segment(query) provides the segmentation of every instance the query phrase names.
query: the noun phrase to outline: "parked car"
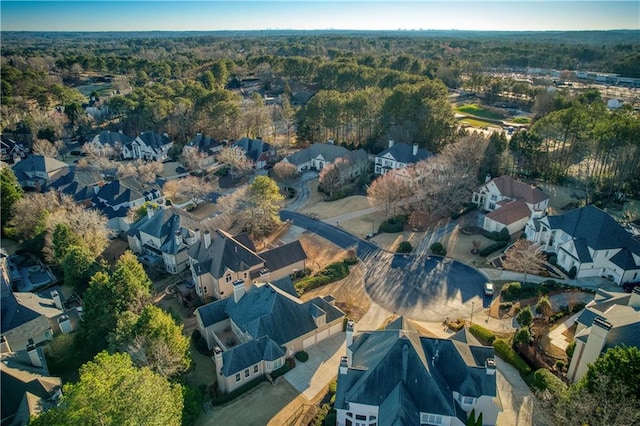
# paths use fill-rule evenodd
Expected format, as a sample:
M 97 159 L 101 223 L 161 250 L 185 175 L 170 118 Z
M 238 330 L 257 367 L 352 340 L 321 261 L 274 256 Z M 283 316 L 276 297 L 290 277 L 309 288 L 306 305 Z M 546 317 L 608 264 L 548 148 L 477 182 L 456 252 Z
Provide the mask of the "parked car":
M 484 285 L 484 294 L 487 296 L 493 296 L 494 292 L 494 284 L 489 282 L 486 282 Z

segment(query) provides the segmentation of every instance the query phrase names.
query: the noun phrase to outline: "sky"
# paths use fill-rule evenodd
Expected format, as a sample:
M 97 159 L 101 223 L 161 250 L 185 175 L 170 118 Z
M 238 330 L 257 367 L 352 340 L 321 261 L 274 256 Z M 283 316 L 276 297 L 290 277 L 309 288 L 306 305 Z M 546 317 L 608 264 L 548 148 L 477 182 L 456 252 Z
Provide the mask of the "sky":
M 4 31 L 173 31 L 296 29 L 301 30 L 324 29 L 383 30 L 455 29 L 460 30 L 585 30 L 640 29 L 640 1 L 593 0 L 589 1 L 525 0 L 510 0 L 488 1 L 478 0 L 450 1 L 422 0 L 403 1 L 375 0 L 343 1 L 339 0 L 257 1 L 218 1 L 214 0 L 186 1 L 149 0 L 145 1 L 108 0 L 78 1 L 56 1 L 0 0 L 0 28 Z

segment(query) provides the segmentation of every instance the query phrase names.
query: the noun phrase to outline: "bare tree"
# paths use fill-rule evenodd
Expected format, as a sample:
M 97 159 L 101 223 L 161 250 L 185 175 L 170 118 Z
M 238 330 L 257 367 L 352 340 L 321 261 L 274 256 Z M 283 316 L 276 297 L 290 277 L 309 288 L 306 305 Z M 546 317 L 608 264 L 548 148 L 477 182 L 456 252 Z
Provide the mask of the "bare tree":
M 273 171 L 277 179 L 288 189 L 291 184 L 297 176 L 297 170 L 296 166 L 290 163 L 286 162 L 279 162 L 273 167 Z
M 524 282 L 527 282 L 527 274 L 530 273 L 536 275 L 543 271 L 546 260 L 544 253 L 540 251 L 539 247 L 533 247 L 533 242 L 521 239 L 516 241 L 510 249 L 505 252 L 505 256 L 503 262 L 503 266 L 505 269 L 523 273 L 524 275 Z
M 180 186 L 181 185 L 180 180 L 175 179 L 173 180 L 169 180 L 164 184 L 163 188 L 163 192 L 166 198 L 173 200 L 179 192 Z
M 37 139 L 33 144 L 32 149 L 33 153 L 53 158 L 57 158 L 59 154 L 59 150 L 62 146 L 62 141 L 57 141 L 56 143 L 52 143 L 47 140 L 43 139 Z
M 211 184 L 205 182 L 203 178 L 201 178 L 194 176 L 187 176 L 179 181 L 178 189 L 178 193 L 186 196 L 190 198 L 193 203 L 197 204 L 199 199 L 209 193 L 213 190 Z
M 342 178 L 339 170 L 334 163 L 327 163 L 320 172 L 319 177 L 319 182 L 324 190 L 329 193 L 330 199 L 340 183 Z
M 183 160 L 188 169 L 192 171 L 201 170 L 203 166 L 204 162 L 207 157 L 204 153 L 200 152 L 197 148 L 191 147 L 185 147 L 182 154 Z
M 224 147 L 218 155 L 218 161 L 228 167 L 233 178 L 244 176 L 248 172 L 253 169 L 253 162 L 249 159 L 246 156 L 240 147 Z
M 391 210 L 395 216 L 396 209 L 400 203 L 405 202 L 411 194 L 410 185 L 405 181 L 392 172 L 388 172 L 374 180 L 369 187 L 367 191 L 367 196 L 369 200 L 370 204 L 384 208 L 385 218 L 388 218 Z
M 134 162 L 120 165 L 117 170 L 117 177 L 121 179 L 134 176 L 146 183 L 150 183 L 154 182 L 157 176 L 161 174 L 164 168 L 161 162 L 155 161 L 146 163 L 139 159 Z

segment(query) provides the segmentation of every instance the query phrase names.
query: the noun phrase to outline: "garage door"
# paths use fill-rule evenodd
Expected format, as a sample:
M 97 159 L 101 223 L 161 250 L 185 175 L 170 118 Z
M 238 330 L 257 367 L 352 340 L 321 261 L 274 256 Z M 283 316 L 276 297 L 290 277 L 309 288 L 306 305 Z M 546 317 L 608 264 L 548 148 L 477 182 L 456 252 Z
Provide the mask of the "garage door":
M 331 336 L 340 332 L 342 332 L 343 328 L 343 324 L 341 323 L 340 323 L 333 325 L 330 329 L 330 334 Z
M 315 335 L 308 338 L 303 341 L 303 349 L 306 349 L 311 346 L 315 343 Z
M 319 342 L 325 339 L 329 336 L 329 328 L 317 333 L 317 342 Z

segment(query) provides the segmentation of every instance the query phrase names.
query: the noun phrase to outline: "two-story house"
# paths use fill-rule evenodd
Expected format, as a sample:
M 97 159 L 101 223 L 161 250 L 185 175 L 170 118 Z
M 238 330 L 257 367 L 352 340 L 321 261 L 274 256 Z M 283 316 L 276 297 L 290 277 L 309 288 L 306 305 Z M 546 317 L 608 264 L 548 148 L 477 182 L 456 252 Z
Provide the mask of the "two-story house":
M 557 216 L 548 216 L 538 219 L 532 218 L 526 225 L 525 232 L 528 240 L 541 244 L 543 251 L 556 253 L 558 265 L 566 271 L 576 268 L 576 278 L 596 276 L 608 277 L 618 285 L 627 282 L 640 282 L 640 241 L 627 231 L 607 213 L 592 204 Z
M 18 181 L 23 188 L 35 189 L 40 191 L 52 181 L 70 172 L 67 164 L 53 158 L 35 154 L 32 154 L 23 160 L 17 162 L 12 168 L 15 175 Z
M 133 142 L 133 138 L 123 134 L 122 131 L 117 132 L 113 132 L 105 130 L 96 135 L 89 143 L 93 152 L 99 155 L 116 154 L 122 153 L 124 147 L 130 148 L 131 143 Z
M 270 145 L 262 140 L 260 139 L 253 139 L 244 137 L 233 143 L 232 147 L 241 149 L 247 158 L 252 161 L 256 169 L 260 169 L 264 168 L 275 154 Z
M 245 233 L 234 237 L 221 230 L 217 230 L 213 235 L 207 231 L 202 232 L 202 238 L 189 249 L 189 254 L 192 277 L 197 295 L 206 302 L 212 298 L 223 299 L 231 296 L 235 282 L 242 281 L 247 288 L 254 282 L 274 281 L 304 269 L 307 256 L 299 241 L 295 241 L 258 254 L 253 244 Z
M 163 162 L 168 160 L 169 158 L 168 154 L 173 144 L 167 133 L 161 134 L 151 131 L 146 131 L 137 136 L 130 144 L 122 146 L 121 152 L 124 159 L 140 159 L 150 161 L 158 161 Z
M 326 165 L 334 163 L 338 158 L 342 158 L 347 161 L 350 169 L 348 175 L 350 179 L 358 176 L 367 170 L 368 166 L 368 157 L 365 151 L 361 149 L 351 151 L 341 146 L 330 143 L 315 143 L 310 146 L 284 158 L 282 161 L 295 165 L 298 172 L 302 172 L 306 170 L 322 170 Z
M 567 377 L 573 382 L 579 381 L 588 370 L 588 365 L 596 361 L 606 350 L 622 345 L 640 347 L 640 287 L 635 287 L 631 294 L 610 292 L 599 289 L 594 298 L 579 315 L 576 321 L 577 326 L 574 338 L 576 346 L 568 368 Z
M 70 197 L 77 203 L 81 204 L 87 208 L 93 206 L 93 199 L 101 187 L 105 185 L 105 181 L 101 174 L 94 170 L 82 170 L 76 169 L 76 170 L 60 177 L 49 184 L 44 191 L 54 190 Z
M 376 174 L 382 175 L 386 174 L 389 170 L 394 170 L 406 167 L 410 165 L 426 159 L 432 156 L 433 154 L 426 150 L 418 147 L 418 144 L 413 144 L 413 147 L 403 143 L 396 143 L 392 140 L 389 140 L 388 144 L 388 148 L 376 155 L 375 158 L 374 170 Z
M 0 160 L 5 161 L 12 162 L 15 160 L 24 159 L 28 154 L 28 150 L 21 144 L 9 138 L 4 137 L 0 137 Z
M 338 426 L 410 424 L 414 425 L 448 425 L 465 426 L 473 410 L 476 418 L 482 413 L 482 425 L 495 425 L 502 407 L 497 388 L 495 355 L 492 347 L 482 346 L 465 328 L 447 339 L 423 337 L 405 318 L 401 317 L 386 326 L 385 330 L 362 332 L 354 336 L 354 322 L 347 323 L 346 337 L 347 355 L 342 357 L 339 368 L 335 406 Z
M 229 392 L 284 365 L 285 359 L 291 357 L 298 351 L 304 350 L 326 338 L 342 332 L 344 313 L 339 309 L 323 298 L 317 297 L 304 302 L 274 284 L 268 283 L 256 283 L 247 289 L 242 279 L 232 283 L 232 296 L 200 307 L 195 312 L 199 329 L 209 348 L 213 349 L 218 386 L 222 392 Z
M 183 152 L 186 153 L 195 151 L 204 158 L 199 162 L 202 169 L 206 169 L 215 164 L 217 155 L 225 145 L 225 142 L 218 141 L 201 133 L 197 133 L 183 148 Z
M 522 229 L 530 218 L 540 218 L 545 215 L 550 197 L 537 187 L 515 180 L 509 176 L 502 176 L 487 181 L 476 189 L 472 196 L 472 202 L 478 205 L 480 209 L 486 212 L 483 223 L 483 228 L 488 231 L 500 231 L 506 227 L 511 235 Z

